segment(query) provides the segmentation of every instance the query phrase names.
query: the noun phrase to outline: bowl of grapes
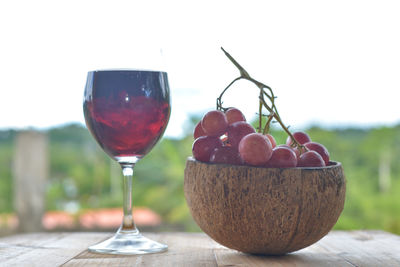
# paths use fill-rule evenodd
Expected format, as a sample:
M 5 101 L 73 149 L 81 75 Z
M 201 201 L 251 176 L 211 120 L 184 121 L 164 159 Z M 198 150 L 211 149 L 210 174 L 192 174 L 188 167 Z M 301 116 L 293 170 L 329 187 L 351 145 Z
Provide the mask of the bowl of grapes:
M 194 129 L 194 140 L 192 148 L 192 156 L 187 159 L 184 175 L 184 191 L 186 200 L 193 219 L 206 234 L 222 245 L 245 253 L 264 255 L 283 255 L 309 246 L 321 239 L 331 230 L 337 221 L 344 207 L 346 187 L 345 175 L 341 163 L 331 159 L 328 149 L 322 144 L 315 141 L 304 131 L 290 131 L 279 115 L 276 104 L 276 97 L 270 87 L 252 78 L 248 73 L 229 53 L 222 49 L 230 61 L 238 68 L 240 75 L 224 89 L 217 99 L 216 109 L 206 112 Z M 226 107 L 222 99 L 232 84 L 239 80 L 245 80 L 254 84 L 259 92 L 259 104 L 256 108 L 259 122 L 249 123 L 238 107 Z M 276 140 L 270 132 L 271 123 L 278 125 L 287 136 L 285 144 L 277 144 Z

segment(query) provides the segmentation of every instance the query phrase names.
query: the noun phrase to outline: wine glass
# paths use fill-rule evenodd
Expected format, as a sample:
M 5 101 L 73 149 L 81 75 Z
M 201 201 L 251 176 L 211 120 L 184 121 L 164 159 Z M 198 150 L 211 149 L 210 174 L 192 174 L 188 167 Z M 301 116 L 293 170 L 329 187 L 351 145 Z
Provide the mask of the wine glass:
M 123 217 L 122 224 L 116 234 L 111 238 L 93 246 L 89 247 L 89 251 L 100 253 L 115 254 L 142 254 L 166 251 L 168 246 L 149 239 L 141 235 L 135 225 L 132 214 L 132 178 L 134 165 L 153 148 L 164 132 L 170 116 L 170 107 L 169 86 L 166 72 L 141 70 L 97 70 L 88 73 L 84 96 L 83 109 L 87 127 L 97 142 L 108 155 L 120 164 L 123 174 Z

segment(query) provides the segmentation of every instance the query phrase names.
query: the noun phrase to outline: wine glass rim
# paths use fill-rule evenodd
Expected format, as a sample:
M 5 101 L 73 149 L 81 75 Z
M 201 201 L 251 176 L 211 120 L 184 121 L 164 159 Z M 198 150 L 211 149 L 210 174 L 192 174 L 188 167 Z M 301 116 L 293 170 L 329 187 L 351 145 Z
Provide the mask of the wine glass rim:
M 166 73 L 168 72 L 160 70 L 152 69 L 148 69 L 142 68 L 144 69 L 138 68 L 112 68 L 108 69 L 98 69 L 89 71 L 89 73 L 102 72 L 153 72 Z

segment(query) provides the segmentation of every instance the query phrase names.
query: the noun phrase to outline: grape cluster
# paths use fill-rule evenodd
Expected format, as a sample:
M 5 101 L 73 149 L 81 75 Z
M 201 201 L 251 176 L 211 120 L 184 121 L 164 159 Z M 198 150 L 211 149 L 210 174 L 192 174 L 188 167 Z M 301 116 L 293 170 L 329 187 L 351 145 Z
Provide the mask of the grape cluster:
M 277 145 L 274 137 L 270 134 L 265 134 L 257 133 L 252 125 L 247 122 L 242 112 L 236 108 L 230 108 L 225 112 L 215 110 L 207 112 L 202 119 L 196 126 L 194 132 L 194 136 L 195 140 L 192 148 L 192 152 L 195 159 L 204 162 L 219 163 L 226 164 L 259 166 L 275 168 L 306 167 L 321 167 L 329 165 L 329 151 L 321 144 L 311 141 L 310 137 L 304 132 L 296 132 L 292 134 L 293 138 L 297 141 L 297 145 L 289 135 L 285 144 Z

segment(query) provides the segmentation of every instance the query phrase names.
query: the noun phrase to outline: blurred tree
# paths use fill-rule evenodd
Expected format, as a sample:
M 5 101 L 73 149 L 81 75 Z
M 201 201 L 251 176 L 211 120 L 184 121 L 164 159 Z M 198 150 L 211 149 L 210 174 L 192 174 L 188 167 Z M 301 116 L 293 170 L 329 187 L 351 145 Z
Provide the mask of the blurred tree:
M 343 165 L 347 181 L 347 191 L 345 208 L 335 228 L 340 229 L 381 229 L 400 234 L 400 125 L 390 127 L 380 127 L 368 129 L 349 128 L 345 129 L 326 129 L 315 126 L 305 129 L 314 141 L 322 143 L 328 148 L 332 160 L 340 161 Z M 111 175 L 112 169 L 109 157 L 105 154 L 83 126 L 75 124 L 49 129 L 50 147 L 50 178 L 47 188 L 47 210 L 75 208 L 79 209 L 113 207 L 121 207 L 122 196 L 113 193 Z M 184 126 L 185 136 L 179 139 L 163 138 L 155 148 L 136 165 L 134 172 L 134 183 L 133 194 L 135 206 L 146 206 L 161 214 L 167 229 L 172 229 L 194 231 L 199 230 L 191 217 L 184 198 L 183 189 L 183 174 L 186 158 L 191 155 L 191 148 L 193 140 L 192 132 L 200 117 L 194 117 Z M 0 212 L 12 212 L 11 163 L 14 131 L 0 131 Z M 379 189 L 379 170 L 383 154 L 387 154 L 390 159 L 390 186 L 385 192 Z M 287 136 L 277 128 L 272 128 L 271 132 L 279 143 L 284 143 Z M 113 179 L 123 179 L 121 175 L 115 174 Z

